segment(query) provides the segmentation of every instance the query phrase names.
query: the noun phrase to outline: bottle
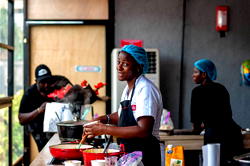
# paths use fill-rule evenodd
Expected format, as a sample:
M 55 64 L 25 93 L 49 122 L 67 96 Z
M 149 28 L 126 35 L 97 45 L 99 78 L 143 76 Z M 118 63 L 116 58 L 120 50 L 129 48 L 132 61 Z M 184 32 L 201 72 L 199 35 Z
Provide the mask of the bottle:
M 172 144 L 168 144 L 165 151 L 165 166 L 170 166 L 171 159 L 172 157 L 173 149 L 173 145 Z

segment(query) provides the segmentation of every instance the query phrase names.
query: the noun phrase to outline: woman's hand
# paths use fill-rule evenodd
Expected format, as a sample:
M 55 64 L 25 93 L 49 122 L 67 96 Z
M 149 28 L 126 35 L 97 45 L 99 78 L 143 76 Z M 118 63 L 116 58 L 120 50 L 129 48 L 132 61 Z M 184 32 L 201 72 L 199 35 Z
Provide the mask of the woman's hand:
M 104 124 L 99 122 L 95 124 L 85 125 L 84 128 L 84 134 L 87 134 L 88 136 L 88 138 L 92 138 L 92 137 L 101 135 L 106 134 L 107 126 Z

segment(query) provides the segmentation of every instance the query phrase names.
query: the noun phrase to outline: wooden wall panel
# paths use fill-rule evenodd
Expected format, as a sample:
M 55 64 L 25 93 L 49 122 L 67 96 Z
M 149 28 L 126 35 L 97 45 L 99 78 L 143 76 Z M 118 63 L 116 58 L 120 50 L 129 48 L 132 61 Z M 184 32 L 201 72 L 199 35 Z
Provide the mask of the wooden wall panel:
M 47 20 L 58 20 L 77 19 L 96 20 L 100 19 L 101 20 L 107 20 L 108 18 L 108 0 L 27 0 L 27 15 L 28 19 Z
M 80 84 L 83 80 L 87 80 L 92 86 L 92 87 L 99 82 L 106 82 L 106 57 L 105 34 L 105 26 L 86 26 L 84 25 L 80 26 L 76 25 L 58 26 L 42 25 L 44 26 L 35 26 L 31 27 L 30 43 L 31 47 L 30 58 L 32 75 L 31 73 L 31 82 L 34 82 L 34 71 L 37 65 L 43 63 L 47 65 L 51 68 L 52 74 L 56 74 L 63 75 L 70 79 L 73 84 Z M 101 68 L 101 72 L 78 72 L 74 69 L 77 65 L 80 66 L 98 66 Z M 94 105 L 94 112 L 100 114 L 104 114 L 106 110 L 104 102 L 96 102 Z M 105 87 L 100 90 L 100 95 L 102 96 L 106 94 Z

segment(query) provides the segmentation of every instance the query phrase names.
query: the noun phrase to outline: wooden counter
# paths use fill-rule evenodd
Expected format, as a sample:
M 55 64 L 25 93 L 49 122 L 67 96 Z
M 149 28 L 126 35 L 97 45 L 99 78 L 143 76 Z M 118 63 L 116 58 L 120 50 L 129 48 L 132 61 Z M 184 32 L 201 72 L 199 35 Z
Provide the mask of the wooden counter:
M 160 133 L 160 139 L 165 145 L 170 144 L 176 145 L 180 145 L 184 146 L 184 150 L 201 150 L 201 148 L 203 144 L 203 136 L 199 135 L 168 135 L 167 133 L 161 132 Z M 58 134 L 55 134 L 49 141 L 43 149 L 31 164 L 31 166 L 45 166 L 49 164 L 53 158 L 49 150 L 49 146 L 57 144 L 60 144 L 60 140 L 59 139 Z M 250 134 L 244 134 L 244 148 L 246 149 L 250 149 Z M 58 165 L 54 165 L 55 166 L 60 166 Z M 50 165 L 50 166 L 54 166 L 52 165 Z
M 57 144 L 60 144 L 61 143 L 59 139 L 58 134 L 55 134 L 49 141 L 42 150 L 39 154 L 32 162 L 30 165 L 31 166 L 45 166 L 50 164 L 48 163 L 50 163 L 53 158 L 53 157 L 50 152 L 49 150 L 49 146 Z M 58 166 L 60 165 L 56 165 L 54 166 Z M 49 165 L 51 166 L 52 166 L 54 165 Z
M 203 136 L 197 135 L 172 135 L 170 136 L 163 132 L 160 133 L 160 138 L 165 144 L 165 145 L 169 144 L 178 145 L 183 145 L 185 150 L 200 150 L 202 145 L 203 145 Z M 55 134 L 49 141 L 43 149 L 35 159 L 35 160 L 32 161 L 31 166 L 45 166 L 49 164 L 53 158 L 54 157 L 50 154 L 49 147 L 49 146 L 57 144 L 61 143 L 60 142 L 58 135 L 59 134 Z M 59 165 L 55 165 L 53 166 L 58 166 Z M 52 166 L 54 165 L 49 165 L 51 166 Z
M 176 145 L 180 145 L 184 146 L 184 149 L 187 150 L 201 150 L 201 148 L 203 144 L 203 136 L 199 135 L 168 135 L 167 133 L 161 132 L 160 133 L 160 139 L 163 143 L 164 141 L 165 147 L 168 144 Z
M 201 150 L 201 149 L 203 145 L 203 136 L 201 135 L 168 135 L 167 133 L 161 132 L 160 133 L 160 140 L 165 143 L 165 147 L 167 144 L 180 145 L 184 146 L 184 149 L 187 150 Z M 244 149 L 249 150 L 250 148 L 250 133 L 246 133 L 248 134 L 243 134 L 243 139 Z

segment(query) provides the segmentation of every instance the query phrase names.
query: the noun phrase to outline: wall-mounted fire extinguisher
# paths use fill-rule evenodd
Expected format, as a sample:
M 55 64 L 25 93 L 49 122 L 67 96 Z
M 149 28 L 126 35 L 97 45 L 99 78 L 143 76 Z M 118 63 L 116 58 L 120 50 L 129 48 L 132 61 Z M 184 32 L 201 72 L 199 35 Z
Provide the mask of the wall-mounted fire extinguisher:
M 228 19 L 229 7 L 227 6 L 217 6 L 216 9 L 216 31 L 220 32 L 224 32 L 228 31 L 229 27 L 228 26 Z

